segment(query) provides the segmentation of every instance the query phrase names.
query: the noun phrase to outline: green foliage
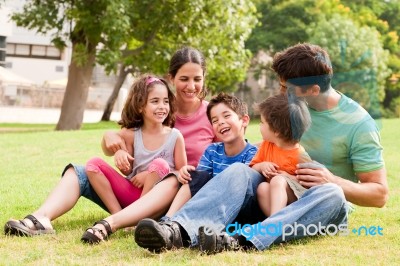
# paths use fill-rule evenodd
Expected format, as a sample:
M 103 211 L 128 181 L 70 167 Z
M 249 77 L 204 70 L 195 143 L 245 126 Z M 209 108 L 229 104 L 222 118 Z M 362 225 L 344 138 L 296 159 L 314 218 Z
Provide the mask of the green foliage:
M 336 80 L 354 79 L 352 83 L 359 83 L 361 79 L 359 75 L 361 71 L 366 79 L 362 86 L 375 101 L 382 102 L 385 98 L 385 106 L 389 106 L 393 96 L 400 95 L 387 92 L 389 87 L 400 91 L 400 82 L 396 85 L 390 84 L 389 78 L 391 73 L 400 73 L 399 62 L 400 56 L 399 52 L 400 48 L 399 39 L 400 31 L 399 22 L 400 0 L 383 1 L 379 0 L 353 1 L 349 0 L 331 0 L 317 1 L 301 0 L 297 1 L 293 0 L 256 0 L 257 9 L 260 13 L 259 23 L 246 43 L 247 47 L 254 53 L 261 49 L 273 53 L 300 42 L 313 42 L 326 48 L 330 54 L 335 72 L 343 76 Z M 370 83 L 372 77 L 376 85 Z M 365 103 L 368 99 L 358 99 Z M 377 106 L 375 102 L 370 106 Z M 363 93 L 357 93 L 360 97 Z
M 382 13 L 379 16 L 379 18 L 386 22 L 388 24 L 390 32 L 391 31 L 395 31 L 399 37 L 400 33 L 400 16 L 399 18 L 400 10 L 400 0 L 392 0 L 390 1 L 385 1 L 384 9 Z M 399 46 L 399 43 L 396 44 Z
M 378 102 L 383 100 L 386 78 L 390 75 L 390 71 L 387 66 L 389 52 L 383 48 L 379 38 L 379 34 L 375 29 L 365 26 L 359 27 L 351 20 L 340 15 L 334 14 L 332 18 L 326 21 L 319 21 L 311 26 L 309 31 L 310 37 L 309 41 L 319 45 L 326 49 L 330 55 L 335 75 L 342 75 L 346 76 L 347 82 L 357 83 L 366 90 L 364 96 L 376 98 Z M 370 86 L 366 85 L 368 82 L 372 82 Z M 366 100 L 354 99 L 363 102 Z M 362 79 L 359 77 L 362 72 Z M 377 86 L 372 85 L 377 83 Z
M 326 1 L 304 0 L 287 0 L 283 1 L 273 0 L 259 0 L 257 3 L 257 9 L 260 13 L 259 22 L 245 45 L 254 53 L 261 49 L 268 51 L 274 52 L 282 50 L 290 46 L 300 42 L 308 42 L 310 35 L 309 30 L 312 24 L 320 20 L 325 20 L 333 14 L 342 14 L 344 15 L 349 13 L 349 9 L 338 3 L 339 1 L 332 0 Z
M 384 107 L 387 108 L 387 113 L 392 115 L 387 117 L 392 117 L 394 116 L 399 117 L 400 115 L 399 107 L 400 89 L 400 84 L 399 80 L 400 76 L 400 44 L 399 40 L 400 32 L 400 0 L 392 0 L 390 1 L 386 1 L 383 12 L 379 16 L 379 18 L 386 22 L 389 27 L 389 31 L 388 35 L 385 40 L 385 43 L 392 53 L 391 53 L 389 61 L 389 67 L 392 69 L 393 75 L 388 81 L 386 87 L 386 92 L 385 99 L 383 103 Z
M 198 48 L 204 53 L 207 60 L 208 68 L 207 85 L 213 92 L 222 91 L 234 91 L 236 83 L 244 79 L 251 55 L 245 48 L 244 42 L 248 37 L 256 22 L 256 8 L 251 2 L 241 0 L 229 1 L 220 0 L 216 1 L 173 1 L 135 1 L 132 9 L 136 11 L 132 17 L 130 39 L 126 41 L 125 48 L 121 55 L 114 52 L 111 56 L 108 51 L 101 50 L 98 59 L 101 64 L 106 66 L 107 71 L 114 71 L 117 65 L 122 62 L 125 66 L 130 68 L 134 72 L 153 72 L 157 74 L 166 74 L 168 63 L 174 51 L 182 46 L 187 45 Z
M 274 51 L 278 51 L 286 48 L 294 43 L 307 41 L 308 35 L 306 31 L 307 25 L 312 22 L 314 18 L 309 15 L 306 11 L 310 5 L 314 5 L 314 1 L 310 0 L 305 0 L 295 1 L 297 0 L 281 1 L 267 0 L 258 2 L 257 9 L 260 14 L 259 22 L 257 26 L 246 43 L 246 45 L 254 54 L 259 50 Z
M 235 90 L 234 84 L 244 79 L 251 55 L 245 48 L 244 42 L 248 37 L 256 23 L 256 8 L 251 2 L 242 0 L 226 1 L 221 0 L 211 1 L 158 0 L 154 1 L 116 0 L 89 1 L 83 0 L 64 0 L 52 1 L 48 0 L 34 1 L 28 1 L 21 12 L 13 14 L 13 20 L 20 26 L 35 29 L 40 33 L 46 33 L 53 32 L 53 43 L 58 47 L 63 48 L 69 40 L 74 44 L 73 60 L 80 66 L 87 61 L 88 55 L 97 47 L 98 51 L 97 62 L 104 66 L 108 72 L 116 72 L 118 64 L 122 63 L 134 72 L 154 72 L 158 74 L 165 74 L 169 60 L 175 50 L 184 45 L 193 46 L 203 51 L 208 60 L 209 75 L 207 81 L 210 88 L 214 91 L 226 90 L 231 91 Z

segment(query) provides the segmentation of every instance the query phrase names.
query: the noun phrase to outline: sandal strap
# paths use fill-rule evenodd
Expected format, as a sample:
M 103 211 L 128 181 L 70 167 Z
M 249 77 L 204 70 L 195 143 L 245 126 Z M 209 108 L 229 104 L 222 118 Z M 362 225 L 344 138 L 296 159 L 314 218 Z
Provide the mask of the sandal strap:
M 86 230 L 86 231 L 91 230 L 94 232 L 92 234 L 100 240 L 98 241 L 105 240 L 107 239 L 107 235 L 103 232 L 103 230 L 98 228 L 92 227 L 87 229 Z M 95 232 L 97 232 L 101 234 L 102 235 L 102 239 L 98 238 L 95 234 Z
M 101 220 L 96 222 L 95 221 L 94 226 L 97 224 L 101 224 L 105 227 L 107 234 L 107 236 L 109 236 L 113 233 L 110 225 L 106 220 Z
M 46 230 L 46 228 L 32 215 L 28 215 L 23 219 L 27 219 L 31 221 L 34 225 L 37 231 L 38 230 Z M 21 223 L 27 227 L 29 227 L 22 221 L 20 221 Z

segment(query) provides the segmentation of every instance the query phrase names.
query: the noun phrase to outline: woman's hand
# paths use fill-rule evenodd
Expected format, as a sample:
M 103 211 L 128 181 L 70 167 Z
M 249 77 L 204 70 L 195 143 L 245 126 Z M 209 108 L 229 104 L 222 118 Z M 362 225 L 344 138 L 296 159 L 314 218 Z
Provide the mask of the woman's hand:
M 124 134 L 124 131 L 128 129 L 122 128 L 119 133 L 114 131 L 106 131 L 103 136 L 102 143 L 102 148 L 104 153 L 109 156 L 114 155 L 117 151 L 122 149 L 123 150 L 127 151 L 126 145 L 124 140 L 123 139 L 120 134 Z

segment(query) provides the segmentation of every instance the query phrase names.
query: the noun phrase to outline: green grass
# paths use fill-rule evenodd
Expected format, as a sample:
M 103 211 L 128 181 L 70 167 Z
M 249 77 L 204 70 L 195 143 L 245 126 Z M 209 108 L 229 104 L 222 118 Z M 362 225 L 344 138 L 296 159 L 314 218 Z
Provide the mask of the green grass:
M 24 132 L 31 132 L 48 131 L 52 131 L 55 129 L 56 125 L 52 124 L 29 124 L 7 123 L 0 123 L 0 135 L 1 133 Z M 84 130 L 102 129 L 113 128 L 119 128 L 119 127 L 116 122 L 112 121 L 111 121 L 106 122 L 92 123 L 87 123 L 83 124 L 81 129 Z
M 399 156 L 400 140 L 398 136 L 400 131 L 400 119 L 383 120 L 382 139 L 390 189 L 390 198 L 386 206 L 382 209 L 358 207 L 349 220 L 350 229 L 362 226 L 383 226 L 383 236 L 349 236 L 317 237 L 275 246 L 263 252 L 227 252 L 212 256 L 202 256 L 197 251 L 189 249 L 152 254 L 138 247 L 133 240 L 132 232 L 121 230 L 111 237 L 109 241 L 93 247 L 81 244 L 80 238 L 85 229 L 95 221 L 105 217 L 108 214 L 86 199 L 80 199 L 73 210 L 53 222 L 57 235 L 28 238 L 7 237 L 0 233 L 0 265 L 168 265 L 317 265 L 391 265 L 398 264 L 398 256 L 400 248 L 400 182 L 399 178 L 400 169 Z M 83 124 L 83 130 L 78 131 L 60 132 L 53 131 L 54 125 L 32 125 L 0 124 L 0 165 L 0 224 L 4 225 L 9 218 L 22 218 L 38 207 L 58 181 L 63 168 L 68 162 L 83 163 L 93 155 L 101 155 L 100 141 L 104 131 L 111 128 L 119 128 L 113 123 Z M 258 122 L 254 120 L 247 130 L 247 138 L 253 142 L 260 141 Z

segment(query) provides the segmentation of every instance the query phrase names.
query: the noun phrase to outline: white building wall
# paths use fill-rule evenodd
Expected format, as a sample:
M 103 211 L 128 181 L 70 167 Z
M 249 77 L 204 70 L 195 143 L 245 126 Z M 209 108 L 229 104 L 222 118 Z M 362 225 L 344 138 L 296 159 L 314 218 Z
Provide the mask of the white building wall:
M 10 9 L 6 7 L 2 7 L 1 9 L 0 7 L 0 36 L 10 36 L 12 32 L 12 26 L 11 22 L 9 22 Z
M 46 81 L 57 80 L 67 78 L 68 74 L 68 67 L 69 63 L 65 61 L 40 59 L 33 59 L 13 57 L 6 57 L 6 63 L 8 63 L 8 69 L 12 70 L 15 73 L 33 81 L 39 86 L 43 85 Z
M 6 56 L 6 67 L 10 70 L 17 74 L 33 81 L 40 86 L 46 81 L 67 78 L 68 74 L 68 67 L 70 63 L 71 53 L 71 48 L 67 47 L 63 52 L 61 60 L 56 60 L 32 58 L 26 58 Z M 51 33 L 45 35 L 39 34 L 34 31 L 19 27 L 12 21 L 10 19 L 9 15 L 13 12 L 20 11 L 25 1 L 23 0 L 8 0 L 2 8 L 3 12 L 0 12 L 0 22 L 6 21 L 8 31 L 3 35 L 0 30 L 0 35 L 7 36 L 6 42 L 9 43 L 37 45 L 51 45 Z M 1 27 L 0 28 L 3 29 L 3 23 L 0 23 Z
M 53 89 L 47 84 L 53 81 L 58 81 L 53 83 L 59 83 L 63 80 L 67 80 L 68 76 L 68 68 L 70 64 L 72 51 L 70 44 L 62 53 L 61 60 L 57 60 L 37 58 L 20 57 L 6 56 L 5 60 L 7 69 L 22 77 L 33 81 L 36 88 L 40 88 L 44 90 Z M 7 0 L 1 5 L 0 12 L 0 36 L 6 36 L 6 42 L 10 44 L 51 45 L 51 32 L 45 35 L 36 33 L 35 31 L 19 27 L 10 19 L 10 15 L 14 12 L 22 10 L 25 0 Z M 93 74 L 91 90 L 89 92 L 88 107 L 102 109 L 111 93 L 116 77 L 108 77 L 99 65 L 95 67 Z M 125 101 L 126 95 L 132 81 L 131 79 L 127 79 L 122 88 L 114 109 L 121 111 Z M 65 83 L 57 87 L 58 90 L 65 89 Z

